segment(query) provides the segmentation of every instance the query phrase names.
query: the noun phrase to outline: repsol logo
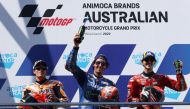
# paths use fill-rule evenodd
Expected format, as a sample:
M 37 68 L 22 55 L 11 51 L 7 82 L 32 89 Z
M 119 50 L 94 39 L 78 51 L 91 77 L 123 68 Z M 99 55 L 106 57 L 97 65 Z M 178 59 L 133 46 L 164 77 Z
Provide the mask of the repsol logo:
M 44 13 L 42 17 L 35 17 L 33 16 L 38 6 L 39 5 L 33 4 L 28 4 L 30 5 L 25 5 L 19 15 L 19 17 L 30 17 L 30 19 L 27 25 L 25 26 L 28 27 L 34 27 L 36 28 L 33 33 L 34 34 L 40 34 L 42 31 L 45 25 L 46 26 L 67 26 L 73 22 L 73 18 L 61 18 L 57 17 L 53 18 L 52 17 L 56 10 L 60 10 L 61 9 L 63 5 L 61 4 L 60 4 L 54 9 L 47 9 Z

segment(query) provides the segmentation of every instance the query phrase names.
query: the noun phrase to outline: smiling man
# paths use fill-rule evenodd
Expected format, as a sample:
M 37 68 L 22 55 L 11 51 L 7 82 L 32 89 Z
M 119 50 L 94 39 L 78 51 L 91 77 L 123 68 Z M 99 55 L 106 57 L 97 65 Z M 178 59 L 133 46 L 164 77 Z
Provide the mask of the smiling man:
M 81 39 L 78 33 L 74 38 L 74 46 L 67 60 L 65 68 L 72 73 L 80 86 L 79 90 L 80 94 L 80 102 L 98 102 L 98 96 L 100 95 L 100 91 L 106 86 L 115 86 L 115 85 L 112 81 L 108 79 L 103 76 L 104 71 L 108 68 L 109 65 L 108 60 L 105 55 L 101 55 L 103 54 L 97 56 L 92 63 L 93 67 L 93 74 L 91 74 L 82 70 L 82 69 L 78 67 L 76 63 L 77 59 L 77 56 L 79 48 L 79 44 L 81 43 Z M 83 109 L 101 109 L 100 107 L 94 106 L 81 106 L 78 108 Z
M 63 88 L 63 84 L 59 81 L 55 80 L 50 80 L 46 78 L 46 74 L 47 74 L 48 67 L 45 61 L 41 60 L 37 60 L 34 64 L 33 68 L 33 72 L 35 76 L 36 81 L 30 85 L 27 85 L 23 90 L 22 98 L 21 102 L 24 103 L 29 103 L 33 102 L 37 103 L 50 102 L 67 102 L 68 100 L 68 98 Z M 37 106 L 29 107 L 25 106 L 27 107 L 19 107 L 26 109 L 26 108 L 33 109 L 42 109 L 40 108 L 47 109 L 54 109 L 57 107 L 53 106 L 46 106 L 41 107 Z
M 177 91 L 183 91 L 187 89 L 187 86 L 184 77 L 182 73 L 182 61 L 178 60 L 174 62 L 174 66 L 176 70 L 176 76 L 177 80 L 172 79 L 165 75 L 160 75 L 156 74 L 153 70 L 153 66 L 155 65 L 156 61 L 155 55 L 153 52 L 149 51 L 148 51 L 143 54 L 143 57 L 141 61 L 144 68 L 143 72 L 141 74 L 133 76 L 129 81 L 128 86 L 128 95 L 126 101 L 129 102 L 163 102 L 164 100 L 164 90 L 165 86 Z M 136 109 L 158 109 L 162 108 L 158 105 L 141 105 L 136 107 L 138 108 Z

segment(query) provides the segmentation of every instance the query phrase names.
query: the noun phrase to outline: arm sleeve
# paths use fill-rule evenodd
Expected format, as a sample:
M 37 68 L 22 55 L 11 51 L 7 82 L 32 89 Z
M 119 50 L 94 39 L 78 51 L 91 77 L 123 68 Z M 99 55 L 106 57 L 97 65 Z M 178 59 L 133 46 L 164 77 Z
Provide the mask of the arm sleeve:
M 27 97 L 28 93 L 31 93 L 29 92 L 31 91 L 27 90 L 26 86 L 22 91 L 22 100 L 21 98 L 20 103 L 25 103 L 26 102 L 25 98 Z M 18 106 L 18 109 L 27 109 L 28 108 L 29 109 L 31 107 L 27 106 Z
M 168 77 L 169 76 L 165 76 L 165 80 L 166 86 L 174 90 L 179 91 L 183 91 L 187 89 L 186 81 L 185 80 L 183 75 L 181 74 L 183 73 L 177 73 L 176 77 L 177 79 L 177 81 Z
M 26 102 L 25 99 L 30 92 L 27 88 L 29 86 L 26 86 L 22 91 L 22 97 L 21 102 Z
M 53 89 L 55 93 L 55 94 L 61 103 L 62 102 L 67 102 L 69 100 L 67 95 L 66 94 L 64 90 L 63 85 L 60 81 L 56 86 L 55 85 Z
M 138 82 L 136 82 L 134 77 L 132 77 L 129 81 L 128 85 L 127 86 L 128 90 L 128 94 L 126 100 L 128 102 L 139 102 L 140 100 L 139 90 L 137 89 L 139 89 L 137 83 Z
M 74 47 L 70 53 L 66 62 L 65 69 L 71 72 L 71 73 L 75 73 L 77 70 L 78 69 L 76 64 L 78 51 L 79 47 Z
M 77 56 L 79 47 L 74 47 L 70 53 L 66 62 L 65 69 L 71 72 L 74 76 L 78 82 L 81 86 L 83 85 L 86 79 L 86 72 L 85 72 L 77 66 L 76 62 L 77 60 Z

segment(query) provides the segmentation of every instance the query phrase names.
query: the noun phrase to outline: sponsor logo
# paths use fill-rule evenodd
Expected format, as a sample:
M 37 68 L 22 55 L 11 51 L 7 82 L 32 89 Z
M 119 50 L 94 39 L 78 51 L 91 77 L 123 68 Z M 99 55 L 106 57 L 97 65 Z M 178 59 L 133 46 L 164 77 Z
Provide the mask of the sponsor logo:
M 86 10 L 84 14 L 84 18 L 89 18 L 86 20 L 90 23 L 89 24 L 87 27 L 88 33 L 87 31 L 86 35 L 101 35 L 108 36 L 112 34 L 112 31 L 117 31 L 119 30 L 124 31 L 122 30 L 129 31 L 138 31 L 142 29 L 141 25 L 146 24 L 152 24 L 157 23 L 155 24 L 162 23 L 168 23 L 169 21 L 169 12 L 166 10 L 160 9 L 156 9 L 158 11 L 154 11 L 156 10 L 150 8 L 148 11 L 140 2 L 128 3 L 113 3 L 115 2 L 109 3 L 95 3 L 89 2 L 91 3 L 83 3 L 82 6 L 83 9 Z M 98 23 L 104 23 L 107 25 L 94 25 Z M 90 30 L 95 30 L 97 31 L 90 32 Z
M 9 92 L 10 97 L 13 97 L 21 99 L 22 97 L 22 92 L 23 88 L 27 85 L 16 86 L 18 85 L 11 87 L 7 87 L 7 92 Z
M 177 100 L 177 99 L 180 95 L 180 93 L 176 91 L 166 87 L 165 88 L 164 90 L 165 96 L 166 97 Z
M 74 18 L 60 18 L 58 17 L 52 18 L 53 15 L 56 10 L 60 10 L 61 9 L 63 5 L 61 4 L 60 4 L 54 9 L 47 9 L 44 13 L 42 17 L 35 17 L 33 16 L 38 6 L 39 5 L 33 4 L 29 4 L 31 5 L 25 5 L 21 12 L 20 11 L 19 17 L 30 17 L 30 19 L 27 25 L 25 26 L 28 27 L 35 27 L 35 29 L 33 33 L 34 34 L 40 34 L 42 31 L 45 25 L 46 26 L 67 26 L 72 23 L 73 19 Z
M 17 53 L 7 53 L 3 54 L 0 54 L 0 67 L 6 68 L 9 69 L 11 68 L 14 62 L 16 57 L 17 57 Z
M 85 67 L 89 64 L 91 57 L 92 59 L 92 53 L 81 53 L 77 55 L 77 65 L 82 68 L 87 68 Z M 67 59 L 69 55 L 64 55 L 63 58 L 64 59 L 66 60 Z

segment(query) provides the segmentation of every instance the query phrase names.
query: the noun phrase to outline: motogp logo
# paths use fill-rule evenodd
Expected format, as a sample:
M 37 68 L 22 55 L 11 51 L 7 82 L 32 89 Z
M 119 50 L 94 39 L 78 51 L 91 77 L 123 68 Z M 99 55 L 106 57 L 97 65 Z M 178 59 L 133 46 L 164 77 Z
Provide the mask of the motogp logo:
M 30 17 L 30 19 L 27 25 L 25 26 L 28 27 L 35 27 L 35 29 L 33 33 L 34 34 L 40 34 L 42 31 L 45 25 L 46 26 L 66 26 L 70 24 L 71 22 L 72 24 L 73 18 L 61 18 L 55 17 L 57 18 L 51 18 L 56 10 L 61 9 L 63 5 L 61 4 L 60 4 L 54 9 L 47 9 L 44 13 L 42 17 L 35 17 L 33 16 L 38 6 L 39 5 L 33 4 L 29 5 L 25 5 L 20 14 L 19 13 L 19 17 Z

